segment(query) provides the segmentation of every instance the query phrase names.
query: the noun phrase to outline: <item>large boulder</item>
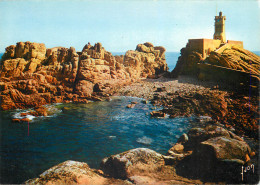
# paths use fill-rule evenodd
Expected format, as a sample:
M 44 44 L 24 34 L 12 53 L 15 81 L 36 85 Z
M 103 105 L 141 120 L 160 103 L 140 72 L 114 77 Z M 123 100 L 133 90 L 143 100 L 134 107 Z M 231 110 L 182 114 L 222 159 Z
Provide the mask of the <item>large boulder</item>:
M 22 42 L 18 42 L 16 45 L 12 45 L 6 48 L 6 51 L 3 57 L 4 60 L 8 59 L 17 58 L 23 58 L 26 60 L 28 60 L 32 58 L 38 59 L 42 61 L 45 59 L 46 49 L 45 45 L 41 43 Z
M 218 144 L 214 145 L 215 138 L 216 139 L 217 139 L 215 143 L 222 141 L 230 142 L 232 145 L 234 147 L 229 149 L 232 150 L 237 151 L 237 149 L 233 149 L 236 147 L 244 145 L 247 149 L 243 149 L 243 154 L 242 154 L 245 158 L 245 155 L 250 153 L 250 147 L 246 144 L 242 138 L 220 126 L 214 125 L 209 125 L 203 128 L 199 127 L 197 127 L 193 128 L 189 130 L 187 134 L 183 134 L 178 140 L 178 144 L 177 142 L 168 152 L 168 155 L 170 155 L 174 156 L 174 154 L 179 153 L 183 153 L 186 151 L 196 151 L 200 150 L 197 148 L 201 147 L 211 145 L 209 144 L 213 142 L 212 146 L 219 146 Z M 225 151 L 224 145 L 219 145 L 222 146 L 218 149 L 215 150 L 217 151 L 221 151 L 222 149 L 224 153 Z M 178 149 L 176 153 L 176 148 L 180 148 L 179 145 L 183 146 L 182 152 L 177 152 L 179 151 Z M 235 155 L 231 158 L 236 159 L 237 159 Z M 230 155 L 232 155 L 232 152 L 230 152 Z M 225 158 L 228 159 L 230 158 Z
M 214 126 L 210 125 L 204 128 L 194 128 L 190 129 L 187 135 L 189 139 L 187 143 L 184 144 L 189 145 L 192 147 L 193 147 L 198 144 L 211 138 L 223 136 L 224 137 L 230 138 L 230 136 L 229 131 L 228 131 L 222 127 L 218 126 Z
M 165 58 L 165 53 L 166 49 L 164 47 L 160 46 L 155 47 L 150 43 L 147 42 L 143 44 L 138 44 L 135 51 L 131 51 L 131 50 L 126 52 L 124 60 L 124 64 L 127 68 L 125 69 L 130 73 L 131 77 L 137 78 L 142 77 L 155 77 L 155 76 L 168 71 L 168 67 Z
M 38 178 L 31 179 L 26 181 L 25 184 L 31 184 L 29 185 L 40 184 L 49 184 L 47 185 L 54 184 L 80 184 L 91 185 L 95 184 L 99 185 L 112 184 L 132 184 L 130 183 L 125 181 L 110 179 L 104 177 L 99 174 L 97 170 L 94 170 L 90 168 L 89 167 L 86 163 L 82 162 L 72 161 L 66 161 L 53 167 L 40 174 Z
M 216 159 L 220 161 L 225 160 L 240 160 L 243 162 L 248 162 L 245 160 L 248 160 L 246 156 L 251 154 L 251 150 L 247 143 L 243 141 L 235 139 L 229 137 L 225 137 L 221 136 L 223 137 L 216 137 L 212 138 L 200 143 L 200 144 L 196 150 L 197 153 L 203 153 L 207 155 L 212 155 L 217 158 Z
M 242 166 L 247 164 L 249 162 L 251 153 L 251 149 L 247 143 L 243 139 L 231 132 L 219 126 L 214 126 L 210 125 L 203 128 L 194 128 L 189 131 L 187 135 L 183 136 L 178 140 L 181 143 L 177 143 L 168 151 L 167 155 L 171 157 L 172 163 L 176 165 L 176 174 L 189 178 L 196 178 L 200 179 L 204 181 L 227 182 L 240 182 L 241 180 L 240 176 Z
M 15 47 L 17 46 L 13 45 L 9 45 L 11 46 L 6 47 L 4 55 L 2 57 L 3 60 L 10 59 L 11 59 L 15 57 Z
M 104 159 L 103 160 L 101 164 L 101 168 L 104 172 L 104 173 L 108 174 L 113 177 L 118 178 L 124 179 L 128 178 L 132 176 L 140 176 L 144 175 L 161 173 L 162 172 L 162 168 L 164 165 L 164 159 L 162 155 L 155 152 L 155 151 L 145 148 L 136 148 L 138 149 L 134 149 L 115 155 L 114 155 Z

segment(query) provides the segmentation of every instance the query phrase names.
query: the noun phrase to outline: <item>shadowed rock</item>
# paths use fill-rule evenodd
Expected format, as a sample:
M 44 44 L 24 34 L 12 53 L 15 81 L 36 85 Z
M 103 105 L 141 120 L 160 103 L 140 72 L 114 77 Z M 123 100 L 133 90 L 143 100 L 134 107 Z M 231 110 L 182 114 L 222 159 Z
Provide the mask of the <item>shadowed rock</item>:
M 168 151 L 167 155 L 172 157 L 171 163 L 176 164 L 176 174 L 189 178 L 196 179 L 200 179 L 205 182 L 222 182 L 237 183 L 241 182 L 241 171 L 242 165 L 246 165 L 249 160 L 250 160 L 249 156 L 251 153 L 251 149 L 245 141 L 233 133 L 221 127 L 217 126 L 208 126 L 204 128 L 194 128 L 190 130 L 186 136 L 182 136 L 178 141 L 182 143 L 177 143 Z

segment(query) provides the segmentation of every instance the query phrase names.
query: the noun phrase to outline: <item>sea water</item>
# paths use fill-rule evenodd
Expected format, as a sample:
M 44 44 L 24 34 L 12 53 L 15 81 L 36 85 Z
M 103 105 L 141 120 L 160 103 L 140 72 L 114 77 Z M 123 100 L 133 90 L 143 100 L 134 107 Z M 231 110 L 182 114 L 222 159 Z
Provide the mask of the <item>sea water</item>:
M 155 108 L 150 104 L 145 104 L 141 103 L 142 99 L 129 97 L 113 97 L 111 102 L 93 102 L 86 104 L 62 104 L 48 105 L 48 108 L 53 110 L 54 116 L 32 118 L 32 121 L 28 123 L 14 123 L 10 119 L 18 117 L 20 112 L 25 112 L 28 110 L 2 111 L 0 113 L 1 145 L 0 156 L 1 156 L 0 165 L 1 178 L 0 183 L 21 183 L 28 179 L 37 177 L 40 174 L 51 167 L 67 160 L 72 160 L 86 162 L 91 168 L 98 168 L 102 159 L 111 155 L 120 153 L 134 148 L 143 147 L 147 147 L 160 153 L 165 154 L 183 133 L 187 132 L 195 118 L 177 118 L 173 119 L 167 118 L 151 118 L 149 113 Z M 125 108 L 126 106 L 133 101 L 138 102 L 134 109 Z

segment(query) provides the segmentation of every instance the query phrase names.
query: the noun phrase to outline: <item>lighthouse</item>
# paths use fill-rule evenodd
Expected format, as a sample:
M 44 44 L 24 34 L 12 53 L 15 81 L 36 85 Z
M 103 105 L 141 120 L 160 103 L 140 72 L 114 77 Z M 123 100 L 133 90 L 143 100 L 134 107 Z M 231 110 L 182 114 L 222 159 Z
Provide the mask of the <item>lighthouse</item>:
M 221 40 L 221 43 L 226 43 L 225 27 L 225 24 L 226 16 L 222 16 L 222 12 L 219 12 L 219 16 L 215 16 L 215 31 L 213 39 L 216 39 Z

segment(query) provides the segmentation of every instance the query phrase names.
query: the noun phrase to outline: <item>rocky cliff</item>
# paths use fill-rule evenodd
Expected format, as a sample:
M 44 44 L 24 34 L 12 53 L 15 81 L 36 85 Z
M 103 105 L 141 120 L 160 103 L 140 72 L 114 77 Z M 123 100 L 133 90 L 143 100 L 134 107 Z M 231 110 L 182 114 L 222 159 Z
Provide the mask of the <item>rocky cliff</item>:
M 125 56 L 114 56 L 109 52 L 105 50 L 101 43 L 98 43 L 93 46 L 89 43 L 83 48 L 81 52 L 77 52 L 73 47 L 67 48 L 64 47 L 46 48 L 44 44 L 27 42 L 20 42 L 15 45 L 7 47 L 0 64 L 0 72 L 1 78 L 0 82 L 1 92 L 0 96 L 1 102 L 0 106 L 2 110 L 6 110 L 20 108 L 20 109 L 34 107 L 50 103 L 69 102 L 87 102 L 89 99 L 94 100 L 100 100 L 98 96 L 106 96 L 114 86 L 129 83 L 140 78 L 149 78 L 154 77 L 168 70 L 165 58 L 165 48 L 161 47 L 155 47 L 150 43 L 139 44 L 135 51 L 127 51 Z

